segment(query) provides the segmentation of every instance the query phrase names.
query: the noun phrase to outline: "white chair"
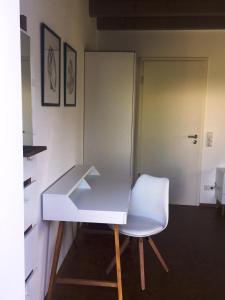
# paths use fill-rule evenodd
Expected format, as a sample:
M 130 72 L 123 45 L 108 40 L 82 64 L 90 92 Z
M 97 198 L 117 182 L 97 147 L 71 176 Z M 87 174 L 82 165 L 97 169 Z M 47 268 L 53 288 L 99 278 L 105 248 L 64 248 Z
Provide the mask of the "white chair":
M 130 237 L 135 237 L 139 238 L 140 273 L 141 279 L 141 289 L 145 290 L 144 256 L 143 239 L 147 238 L 149 243 L 165 271 L 168 272 L 169 270 L 164 260 L 152 239 L 151 236 L 160 233 L 167 227 L 168 221 L 169 188 L 169 180 L 166 178 L 158 178 L 147 175 L 141 175 L 137 180 L 132 190 L 131 200 L 128 217 L 126 225 L 121 225 L 119 228 L 120 233 L 126 235 L 127 237 L 121 247 L 120 251 L 121 255 L 126 249 L 129 244 Z M 114 258 L 107 269 L 107 273 L 111 272 L 115 264 L 115 258 Z

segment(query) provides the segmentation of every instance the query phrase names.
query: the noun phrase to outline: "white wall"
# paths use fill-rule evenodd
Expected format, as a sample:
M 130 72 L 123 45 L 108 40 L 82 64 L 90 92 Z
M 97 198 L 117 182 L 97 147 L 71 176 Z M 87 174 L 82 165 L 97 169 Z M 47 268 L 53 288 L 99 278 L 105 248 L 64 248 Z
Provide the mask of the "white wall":
M 102 50 L 135 50 L 138 57 L 206 57 L 209 59 L 208 80 L 204 129 L 204 143 L 202 163 L 202 177 L 200 201 L 207 203 L 215 203 L 214 192 L 203 190 L 204 185 L 214 185 L 215 179 L 215 168 L 221 166 L 225 167 L 225 137 L 224 133 L 225 123 L 225 36 L 225 30 L 218 31 L 214 31 L 124 31 L 112 31 L 98 32 L 98 48 Z M 206 131 L 212 131 L 214 134 L 214 143 L 212 148 L 205 147 Z
M 48 280 L 50 267 L 49 262 L 52 258 L 54 242 L 57 228 L 56 224 L 51 224 L 50 229 L 48 223 L 42 222 L 40 193 L 66 171 L 75 164 L 82 163 L 83 159 L 83 114 L 84 94 L 83 90 L 84 82 L 84 49 L 95 49 L 96 40 L 95 21 L 90 19 L 88 15 L 88 0 L 37 0 L 21 0 L 21 14 L 27 15 L 28 25 L 28 33 L 31 37 L 31 66 L 32 88 L 33 128 L 34 135 L 33 137 L 34 145 L 46 145 L 48 150 L 36 156 L 30 161 L 24 160 L 25 174 L 32 173 L 37 181 L 37 186 L 33 201 L 35 209 L 33 211 L 33 218 L 38 225 L 38 267 L 34 276 L 35 284 L 35 300 L 43 300 L 45 285 Z M 40 25 L 41 21 L 45 23 L 61 37 L 62 41 L 66 41 L 77 50 L 77 107 L 63 107 L 63 54 L 61 64 L 61 107 L 45 107 L 41 106 L 40 63 Z M 72 238 L 72 228 L 68 224 L 64 240 L 61 261 L 67 252 L 71 244 Z
M 11 299 L 23 300 L 25 295 L 24 286 L 24 243 L 23 220 L 23 197 L 22 164 L 22 115 L 21 84 L 20 47 L 19 4 L 18 0 L 0 1 L 0 28 L 1 36 L 0 59 L 0 82 L 1 98 L 0 121 L 0 138 L 1 142 L 0 159 L 0 182 L 1 190 L 0 223 L 0 235 L 1 239 L 0 256 L 0 298 L 6 300 L 13 300 Z

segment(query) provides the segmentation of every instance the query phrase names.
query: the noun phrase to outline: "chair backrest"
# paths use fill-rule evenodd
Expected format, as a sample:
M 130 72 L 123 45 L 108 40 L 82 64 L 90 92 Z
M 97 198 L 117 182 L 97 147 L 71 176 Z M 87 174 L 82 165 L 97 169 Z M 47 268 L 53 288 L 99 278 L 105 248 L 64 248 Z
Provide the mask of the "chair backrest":
M 166 178 L 160 178 L 154 177 L 144 174 L 137 179 L 137 180 L 132 190 L 131 201 L 129 210 L 129 214 L 152 218 L 162 224 L 165 229 L 168 223 L 169 207 L 168 209 L 169 203 L 169 180 Z

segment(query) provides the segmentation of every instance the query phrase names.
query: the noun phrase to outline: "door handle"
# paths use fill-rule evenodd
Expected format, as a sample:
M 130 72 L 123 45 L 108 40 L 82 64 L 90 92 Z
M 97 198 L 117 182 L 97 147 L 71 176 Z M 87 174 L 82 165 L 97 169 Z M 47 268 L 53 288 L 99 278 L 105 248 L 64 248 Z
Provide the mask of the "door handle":
M 198 135 L 196 134 L 194 135 L 188 135 L 188 139 L 189 138 L 197 139 L 198 137 Z

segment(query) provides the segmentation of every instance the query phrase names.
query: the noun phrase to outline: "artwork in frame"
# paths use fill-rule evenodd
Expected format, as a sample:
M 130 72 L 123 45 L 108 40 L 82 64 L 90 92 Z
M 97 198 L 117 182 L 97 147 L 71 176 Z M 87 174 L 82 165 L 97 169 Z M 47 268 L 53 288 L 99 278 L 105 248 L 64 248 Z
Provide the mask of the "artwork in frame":
M 60 106 L 60 80 L 61 64 L 60 66 L 61 58 L 61 38 L 52 30 L 46 25 L 43 22 L 41 25 L 41 90 L 42 106 Z
M 64 43 L 64 106 L 76 106 L 76 75 L 77 59 L 77 55 L 76 50 L 71 47 L 68 43 Z

